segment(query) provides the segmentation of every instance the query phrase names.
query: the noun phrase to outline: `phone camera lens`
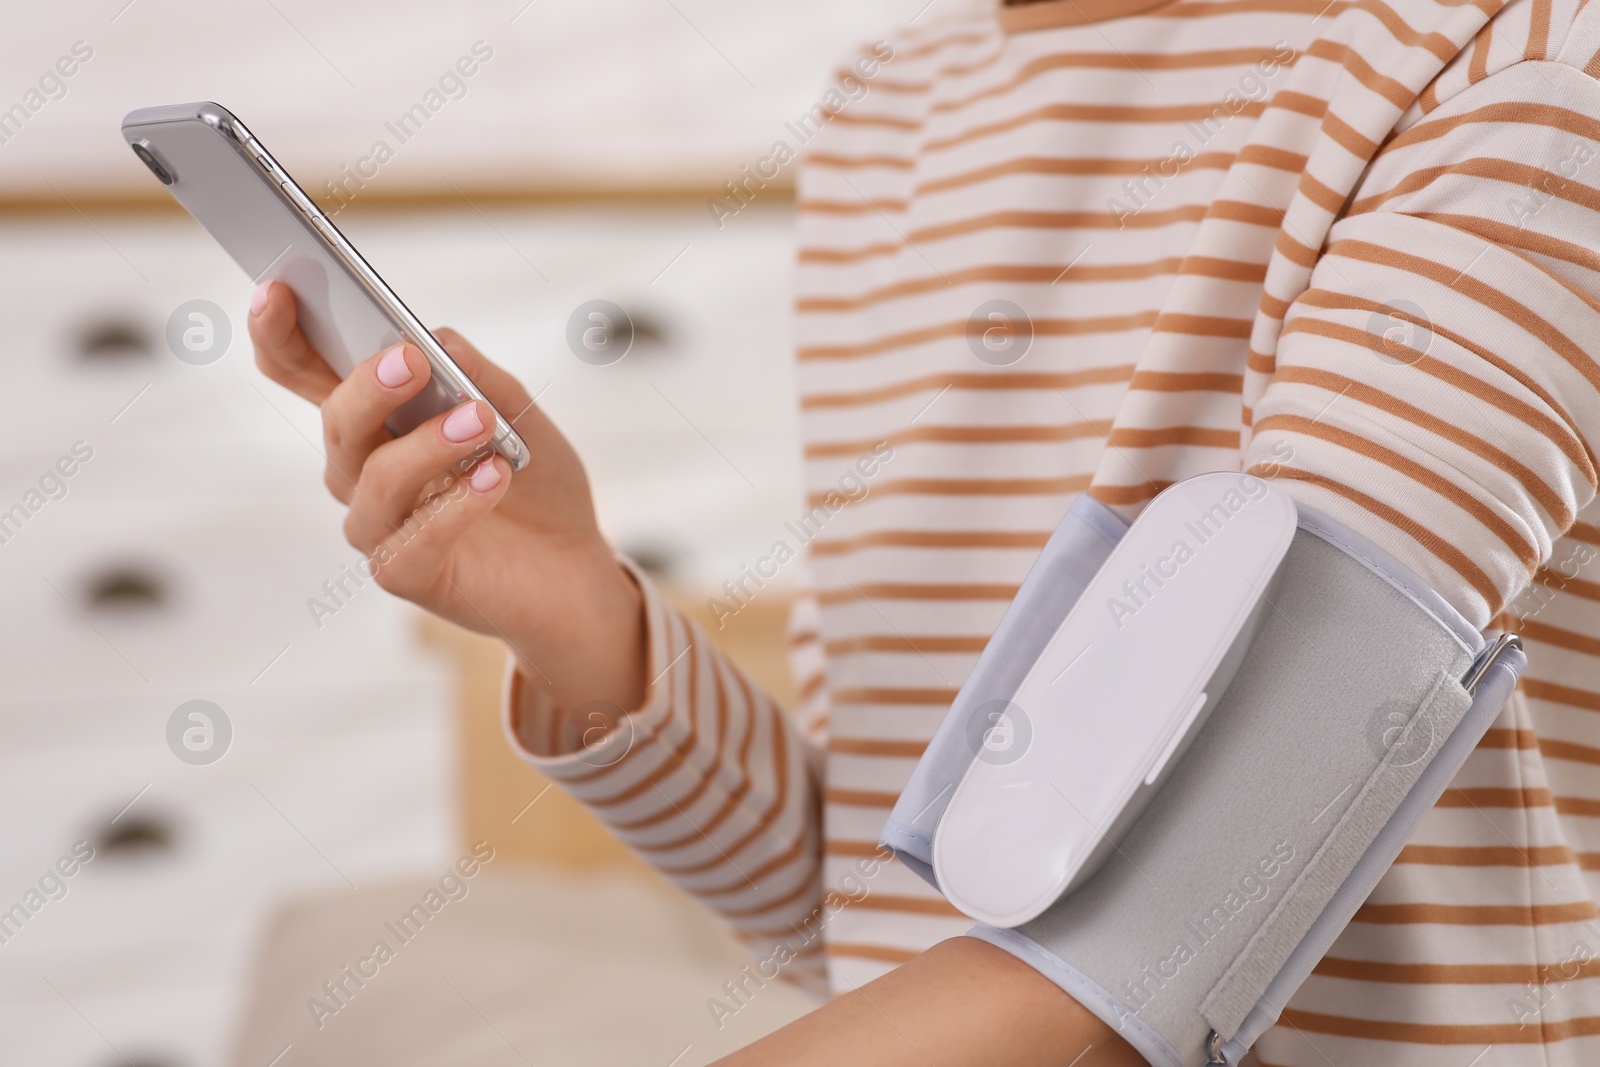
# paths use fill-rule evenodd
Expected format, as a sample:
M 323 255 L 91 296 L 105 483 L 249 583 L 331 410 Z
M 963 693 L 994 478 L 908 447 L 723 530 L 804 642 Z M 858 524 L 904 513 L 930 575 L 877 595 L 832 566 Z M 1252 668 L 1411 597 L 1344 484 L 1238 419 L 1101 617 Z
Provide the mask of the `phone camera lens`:
M 144 141 L 131 142 L 132 150 L 154 175 L 165 185 L 171 186 L 175 181 L 175 176 L 156 156 Z

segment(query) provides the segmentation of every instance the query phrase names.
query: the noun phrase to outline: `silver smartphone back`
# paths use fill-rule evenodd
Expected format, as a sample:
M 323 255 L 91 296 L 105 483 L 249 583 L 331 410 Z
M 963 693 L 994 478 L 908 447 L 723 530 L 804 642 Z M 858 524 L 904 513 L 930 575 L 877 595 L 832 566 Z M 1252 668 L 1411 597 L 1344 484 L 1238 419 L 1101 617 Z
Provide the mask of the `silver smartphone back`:
M 209 101 L 139 109 L 127 115 L 121 127 L 125 140 L 156 177 L 257 283 L 279 280 L 295 293 L 302 332 L 337 374 L 345 378 L 359 362 L 404 340 L 418 346 L 432 365 L 429 387 L 396 411 L 386 426 L 399 435 L 469 399 L 487 400 L 429 332 L 242 123 L 226 109 Z M 518 471 L 526 466 L 529 450 L 498 410 L 492 447 Z

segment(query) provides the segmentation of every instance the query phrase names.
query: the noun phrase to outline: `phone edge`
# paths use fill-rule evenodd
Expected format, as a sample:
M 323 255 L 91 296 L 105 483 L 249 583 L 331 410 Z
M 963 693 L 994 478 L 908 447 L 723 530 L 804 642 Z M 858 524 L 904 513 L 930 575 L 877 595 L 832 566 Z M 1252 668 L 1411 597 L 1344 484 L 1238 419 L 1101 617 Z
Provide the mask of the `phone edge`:
M 423 351 L 433 370 L 458 397 L 488 402 L 496 417 L 496 428 L 490 447 L 506 459 L 514 473 L 524 469 L 532 457 L 525 443 L 506 418 L 456 363 L 440 343 L 297 182 L 239 118 L 222 105 L 210 100 L 135 109 L 124 117 L 120 129 L 128 141 L 127 132 L 140 126 L 195 119 L 219 131 L 254 168 L 273 180 L 282 196 L 298 211 L 350 275 L 395 321 L 396 327 Z

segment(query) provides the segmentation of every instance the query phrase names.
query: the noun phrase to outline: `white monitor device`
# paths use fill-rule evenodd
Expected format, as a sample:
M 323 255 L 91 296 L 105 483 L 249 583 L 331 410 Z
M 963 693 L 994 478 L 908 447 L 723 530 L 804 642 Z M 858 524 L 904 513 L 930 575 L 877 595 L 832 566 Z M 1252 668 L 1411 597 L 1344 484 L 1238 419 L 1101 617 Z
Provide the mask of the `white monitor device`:
M 986 711 L 990 726 L 934 833 L 933 865 L 941 890 L 965 914 L 990 925 L 1010 928 L 1030 920 L 1089 877 L 1135 821 L 1223 694 L 1271 606 L 1275 584 L 1298 523 L 1295 504 L 1286 493 L 1251 475 L 1219 472 L 1182 481 L 1156 497 L 1132 525 L 1059 627 L 1010 700 Z

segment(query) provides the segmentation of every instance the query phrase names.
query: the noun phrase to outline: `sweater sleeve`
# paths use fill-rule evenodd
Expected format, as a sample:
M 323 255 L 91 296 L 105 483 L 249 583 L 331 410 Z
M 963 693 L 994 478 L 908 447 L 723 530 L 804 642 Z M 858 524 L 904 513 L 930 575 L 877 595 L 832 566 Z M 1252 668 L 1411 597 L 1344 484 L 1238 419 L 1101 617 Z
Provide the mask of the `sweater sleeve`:
M 797 566 L 799 584 L 792 604 L 788 628 L 789 662 L 795 693 L 794 717 L 802 734 L 811 744 L 819 758 L 826 748 L 829 734 L 830 702 L 827 681 L 826 654 L 821 631 L 822 622 L 820 607 L 811 574 L 808 555 Z
M 1587 71 L 1595 57 L 1563 53 L 1558 61 L 1528 60 L 1506 67 L 1444 101 L 1381 148 L 1329 236 L 1306 289 L 1287 309 L 1267 387 L 1256 407 L 1246 466 L 1370 537 L 1439 591 L 1481 629 L 1527 582 L 1596 491 L 1595 444 L 1600 438 L 1600 126 L 1600 85 Z
M 763 959 L 779 958 L 784 976 L 821 992 L 823 985 L 819 947 L 794 933 L 822 905 L 819 758 L 782 709 L 728 661 L 698 627 L 669 604 L 647 576 L 625 563 L 643 592 L 646 612 L 649 688 L 643 706 L 629 713 L 602 700 L 564 710 L 540 698 L 540 686 L 514 669 L 509 672 L 505 704 L 507 736 L 523 757 L 589 807 L 632 849 L 680 887 L 721 914 Z

